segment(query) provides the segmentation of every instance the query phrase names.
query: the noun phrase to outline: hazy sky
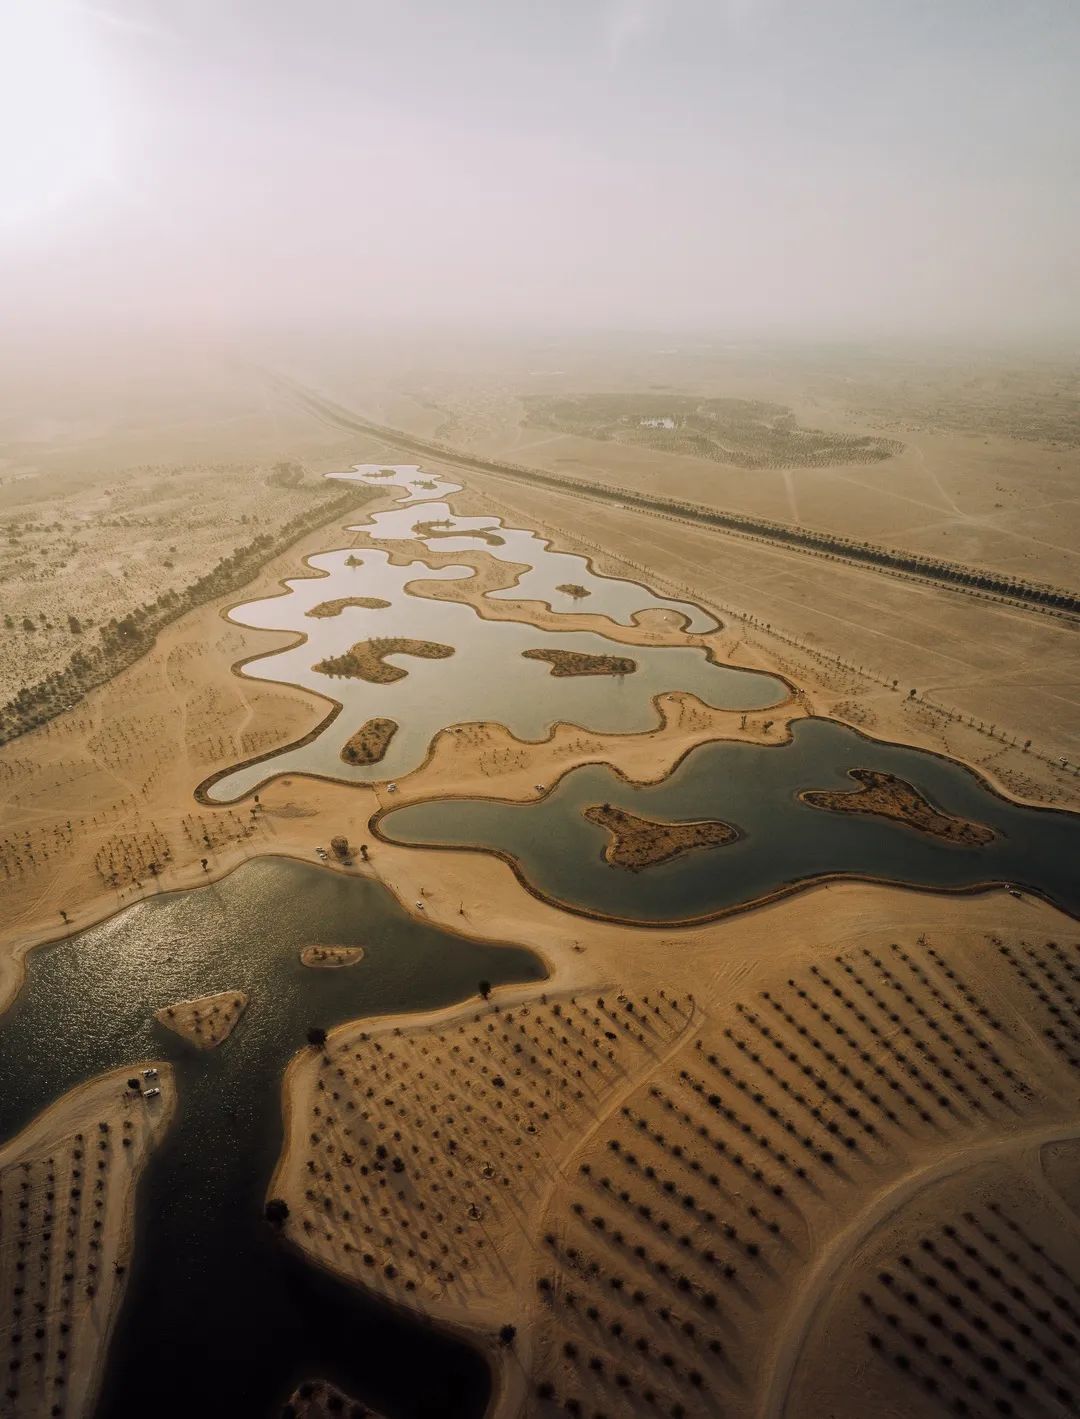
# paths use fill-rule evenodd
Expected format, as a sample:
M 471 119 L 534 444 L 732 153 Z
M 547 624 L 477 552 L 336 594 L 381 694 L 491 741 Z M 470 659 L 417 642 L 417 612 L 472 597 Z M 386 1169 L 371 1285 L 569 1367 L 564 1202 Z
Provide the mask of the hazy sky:
M 1080 333 L 1080 2 L 1073 0 L 319 0 L 0 0 L 0 299 L 9 331 L 25 319 L 232 327 L 403 322 L 610 328 L 691 326 L 725 333 Z

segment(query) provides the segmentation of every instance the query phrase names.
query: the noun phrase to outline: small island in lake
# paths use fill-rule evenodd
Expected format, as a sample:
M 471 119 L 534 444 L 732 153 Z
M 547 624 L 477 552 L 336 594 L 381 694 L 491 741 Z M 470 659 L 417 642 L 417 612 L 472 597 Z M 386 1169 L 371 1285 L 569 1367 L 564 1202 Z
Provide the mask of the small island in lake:
M 570 583 L 562 584 L 556 586 L 556 590 L 569 596 L 575 599 L 581 599 L 587 597 L 591 594 L 588 589 L 579 584 Z
M 583 652 L 558 649 L 529 649 L 522 652 L 524 658 L 548 662 L 551 666 L 551 674 L 557 678 L 591 675 L 612 675 L 619 676 L 632 673 L 638 668 L 634 660 L 625 657 L 591 654 Z
M 412 531 L 419 537 L 427 540 L 443 538 L 472 537 L 483 541 L 489 545 L 503 546 L 506 540 L 493 528 L 464 529 L 455 527 L 452 521 L 447 519 L 416 522 Z
M 333 946 L 313 944 L 304 948 L 300 954 L 301 963 L 307 967 L 321 969 L 339 969 L 355 965 L 364 958 L 364 948 L 357 946 Z
M 308 610 L 305 614 L 310 617 L 327 618 L 337 616 L 345 609 L 351 607 L 358 607 L 364 609 L 388 609 L 391 603 L 381 598 L 362 596 L 352 596 L 339 598 L 322 602 Z
M 388 684 L 405 677 L 408 672 L 404 669 L 385 663 L 385 657 L 392 654 L 401 654 L 430 659 L 449 658 L 454 652 L 453 647 L 427 641 L 396 637 L 387 637 L 358 642 L 341 656 L 327 658 L 315 664 L 313 670 L 328 675 L 362 679 L 375 684 Z
M 340 756 L 344 762 L 356 766 L 373 764 L 381 761 L 389 745 L 399 726 L 392 718 L 376 717 L 367 721 L 353 734 L 342 748 Z
M 862 786 L 853 790 L 836 790 L 804 791 L 799 794 L 800 800 L 812 807 L 844 812 L 869 814 L 893 820 L 944 841 L 965 845 L 984 845 L 994 840 L 994 832 L 984 825 L 950 815 L 936 808 L 910 784 L 888 773 L 863 769 L 851 769 L 848 775 Z
M 243 991 L 226 991 L 172 1004 L 154 1012 L 155 1019 L 191 1043 L 203 1049 L 213 1049 L 227 1039 L 239 1021 L 248 1003 L 248 997 Z
M 583 813 L 587 819 L 607 829 L 611 836 L 603 857 L 611 865 L 637 871 L 672 859 L 695 849 L 727 845 L 739 838 L 738 830 L 720 820 L 670 823 L 648 820 L 607 803 L 587 807 Z

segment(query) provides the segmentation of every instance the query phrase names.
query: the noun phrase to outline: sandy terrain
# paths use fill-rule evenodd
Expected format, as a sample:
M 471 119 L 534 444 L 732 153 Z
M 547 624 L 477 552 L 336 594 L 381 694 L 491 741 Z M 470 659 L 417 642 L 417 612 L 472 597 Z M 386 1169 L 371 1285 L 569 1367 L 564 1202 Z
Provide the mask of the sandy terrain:
M 73 653 L 97 641 L 101 628 L 170 590 L 181 591 L 236 548 L 278 528 L 329 495 L 319 472 L 338 465 L 342 436 L 281 406 L 270 419 L 261 382 L 232 371 L 209 371 L 202 356 L 191 370 L 172 370 L 161 383 L 124 378 L 95 382 L 85 366 L 64 385 L 63 417 L 47 408 L 56 398 L 58 370 L 53 359 L 41 388 L 21 387 L 26 370 L 10 373 L 8 406 L 0 418 L 0 570 L 5 632 L 0 651 L 0 704 L 27 683 L 61 669 Z M 306 471 L 295 485 L 275 470 L 292 465 Z
M 557 619 L 546 608 L 481 599 L 506 574 L 482 550 L 445 559 L 475 566 L 478 577 L 433 589 L 493 616 L 602 629 L 623 643 L 704 643 L 719 661 L 780 672 L 800 688 L 781 709 L 747 715 L 711 710 L 685 694 L 659 697 L 659 728 L 642 736 L 599 736 L 562 724 L 541 744 L 522 744 L 494 724 L 450 727 L 397 790 L 282 777 L 227 810 L 196 804 L 191 790 L 212 772 L 308 734 L 329 709 L 315 696 L 236 677 L 229 667 L 288 640 L 228 625 L 213 604 L 178 621 L 143 660 L 61 719 L 1 750 L 0 1000 L 17 989 L 21 957 L 35 944 L 147 894 L 218 877 L 254 852 L 304 856 L 339 835 L 369 851 L 331 870 L 374 875 L 433 922 L 488 938 L 526 941 L 549 962 L 550 981 L 426 1017 L 354 1021 L 296 1057 L 285 1078 L 287 1145 L 272 1190 L 290 1201 L 289 1235 L 319 1261 L 439 1320 L 471 1327 L 497 1364 L 499 1415 L 682 1413 L 810 1414 L 828 1387 L 833 1333 L 854 1350 L 874 1327 L 825 1305 L 858 1285 L 866 1247 L 903 1250 L 907 1203 L 966 1174 L 993 1179 L 1029 1151 L 1073 1138 L 1077 1044 L 1076 926 L 1045 905 L 996 892 L 959 898 L 837 882 L 714 924 L 665 932 L 570 917 L 527 893 L 498 858 L 371 843 L 367 824 L 377 809 L 444 794 L 533 799 L 572 766 L 604 759 L 635 780 L 662 778 L 691 745 L 721 736 L 781 743 L 791 719 L 816 712 L 966 760 L 1007 791 L 1038 801 L 1075 804 L 1077 780 L 1049 750 L 1080 743 L 1068 630 L 1044 618 L 815 559 L 603 507 L 582 527 L 581 504 L 476 477 L 453 505 L 555 530 L 559 547 L 594 552 L 600 571 L 623 569 L 716 608 L 726 625 L 709 638 L 690 637 L 660 614 L 618 631 L 588 613 Z M 896 1412 L 938 1413 L 896 1359 L 897 1340 L 883 1362 L 871 1347 L 858 1356 Z M 347 542 L 331 527 L 275 561 L 264 584 L 299 571 L 303 554 Z M 1037 1230 L 1007 1179 L 1000 1189 L 1017 1224 Z M 518 1330 L 512 1348 L 497 1340 L 504 1324 Z M 1067 1157 L 1054 1176 L 1074 1180 Z
M 470 475 L 468 491 L 454 500 L 463 513 L 495 506 L 510 522 L 532 526 L 553 536 L 559 548 L 591 554 L 599 571 L 644 576 L 660 591 L 695 599 L 728 621 L 725 660 L 781 670 L 815 698 L 825 713 L 878 736 L 928 747 L 974 765 L 1017 797 L 1067 804 L 1080 801 L 1080 688 L 1077 684 L 1075 630 L 1040 615 L 738 537 L 592 502 L 584 533 L 581 499 L 512 487 L 506 480 Z M 1063 755 L 1071 766 L 1062 774 L 1056 761 Z
M 306 856 L 341 829 L 362 841 L 371 813 L 388 802 L 382 790 L 291 780 L 275 782 L 253 803 L 217 810 L 192 803 L 191 788 L 213 772 L 301 738 L 324 718 L 327 704 L 312 695 L 234 675 L 232 663 L 287 643 L 285 636 L 244 630 L 222 620 L 223 603 L 206 605 L 168 629 L 148 656 L 60 719 L 0 750 L 0 784 L 6 829 L 0 843 L 0 899 L 6 909 L 0 939 L 0 975 L 5 999 L 18 984 L 18 958 L 37 941 L 93 920 L 144 894 L 217 876 L 254 852 L 281 851 Z M 777 713 L 744 716 L 709 709 L 685 695 L 662 696 L 660 730 L 639 736 L 597 736 L 563 725 L 541 744 L 519 744 L 497 726 L 469 726 L 441 733 L 425 766 L 402 783 L 396 803 L 439 794 L 477 793 L 526 798 L 574 765 L 607 758 L 633 779 L 661 777 L 689 746 L 723 735 L 779 743 L 789 718 L 813 712 L 831 715 L 881 737 L 915 743 L 969 762 L 1014 796 L 1060 804 L 1075 803 L 1077 779 L 1031 750 L 1009 744 L 857 670 L 854 615 L 863 607 L 873 573 L 860 571 L 860 596 L 845 603 L 843 662 L 756 620 L 739 620 L 719 597 L 702 596 L 728 622 L 718 634 L 690 641 L 714 647 L 717 660 L 786 674 L 801 686 L 795 700 Z M 637 627 L 620 627 L 584 612 L 558 617 L 538 604 L 485 601 L 482 592 L 505 584 L 506 569 L 481 552 L 441 554 L 482 570 L 474 580 L 441 584 L 437 594 L 471 601 L 485 617 L 529 619 L 537 625 L 600 630 L 623 643 L 676 643 L 687 639 L 663 612 L 642 616 Z M 600 571 L 640 573 L 647 531 L 634 516 L 605 508 L 603 531 L 626 560 L 596 556 Z M 692 564 L 694 591 L 715 589 L 714 563 L 698 552 L 693 563 L 665 561 L 666 544 L 653 528 L 651 553 L 684 592 Z M 278 559 L 266 571 L 265 584 L 297 572 L 306 553 L 342 543 L 343 534 L 326 528 Z M 1040 618 L 1023 617 L 1027 664 L 1039 649 Z M 535 495 L 507 495 L 499 484 L 500 512 L 512 513 Z M 558 546 L 593 550 L 576 535 L 559 534 Z M 986 664 L 1007 662 L 1010 646 L 997 642 Z M 1001 685 L 979 672 L 979 691 L 995 695 Z M 897 639 L 896 653 L 917 658 L 919 646 Z M 875 577 L 872 585 L 909 593 L 905 584 Z M 453 500 L 465 512 L 477 496 L 466 491 Z M 977 615 L 993 616 L 990 605 L 977 604 Z
M 677 348 L 656 348 L 656 342 L 629 341 L 551 345 L 521 354 L 507 349 L 412 366 L 408 375 L 374 397 L 369 381 L 351 383 L 338 371 L 326 387 L 331 397 L 391 425 L 477 453 L 750 513 L 1074 587 L 1080 583 L 1076 493 L 1080 456 L 1075 359 L 949 356 L 949 352 L 805 351 L 692 342 Z M 905 450 L 879 463 L 745 471 L 733 465 L 527 427 L 524 397 L 575 396 L 629 391 L 772 400 L 790 407 L 801 425 L 847 435 L 899 438 Z
M 167 1129 L 175 1104 L 172 1071 L 158 1062 L 160 1097 L 147 1101 L 126 1088 L 126 1081 L 148 1066 L 146 1061 L 101 1075 L 60 1098 L 0 1149 L 0 1295 L 3 1299 L 3 1320 L 0 1326 L 0 1367 L 3 1371 L 1 1411 L 12 1419 L 39 1419 L 45 1415 L 89 1419 L 123 1292 L 132 1248 L 135 1185 L 152 1149 Z
M 805 1339 L 786 1411 L 796 1419 L 811 1419 L 839 1404 L 853 1375 L 869 1412 L 885 1413 L 900 1400 L 912 1412 L 970 1414 L 1074 1414 L 1080 1373 L 1076 1342 L 1080 1240 L 1075 1186 L 1063 1194 L 1054 1184 L 1054 1157 L 1077 1147 L 1076 1138 L 1052 1127 L 970 1153 L 959 1175 L 928 1168 L 882 1202 L 892 1212 L 887 1224 L 851 1236 L 836 1262 L 826 1304 L 804 1324 Z
M 161 1024 L 200 1049 L 212 1049 L 223 1043 L 237 1026 L 249 1002 L 248 996 L 242 991 L 224 991 L 198 998 L 178 1002 L 155 1011 L 155 1017 Z
M 692 1414 L 783 1414 L 815 1352 L 806 1331 L 861 1245 L 892 1246 L 892 1214 L 927 1185 L 1077 1132 L 1069 1058 L 1044 1032 L 1038 1003 L 1014 985 L 1018 961 L 1039 987 L 1076 958 L 1075 926 L 1045 906 L 994 895 L 958 900 L 850 883 L 824 887 L 711 927 L 668 935 L 582 921 L 569 944 L 559 915 L 485 872 L 486 927 L 511 926 L 544 953 L 555 972 L 548 982 L 426 1017 L 358 1021 L 334 1031 L 325 1050 L 298 1055 L 286 1077 L 289 1128 L 285 1155 L 271 1190 L 290 1201 L 292 1238 L 322 1262 L 437 1319 L 470 1324 L 498 1362 L 497 1328 L 516 1325 L 514 1359 L 502 1365 L 497 1414 L 574 1412 L 619 1414 L 631 1401 Z M 458 892 L 443 887 L 454 854 L 439 854 L 434 902 L 452 904 Z M 890 1403 L 902 1402 L 904 1378 L 885 1377 Z M 611 984 L 634 977 L 633 992 Z

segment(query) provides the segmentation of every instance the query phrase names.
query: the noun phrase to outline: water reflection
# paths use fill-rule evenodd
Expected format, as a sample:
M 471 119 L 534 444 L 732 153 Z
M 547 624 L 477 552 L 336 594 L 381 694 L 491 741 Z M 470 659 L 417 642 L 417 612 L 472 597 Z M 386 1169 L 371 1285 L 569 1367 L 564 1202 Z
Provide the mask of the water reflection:
M 250 1416 L 270 1415 L 299 1379 L 323 1374 L 393 1416 L 482 1414 L 489 1388 L 488 1370 L 479 1355 L 313 1268 L 274 1241 L 261 1218 L 263 1198 L 281 1143 L 279 1076 L 312 1022 L 327 1026 L 363 1015 L 430 1008 L 472 995 L 478 980 L 521 981 L 544 976 L 539 958 L 521 948 L 474 942 L 411 919 L 379 883 L 348 879 L 291 861 L 258 858 L 216 885 L 139 903 L 104 924 L 31 954 L 26 985 L 0 1024 L 0 1138 L 11 1135 L 60 1094 L 90 1075 L 149 1055 L 169 1058 L 176 1067 L 180 1100 L 176 1122 L 146 1171 L 140 1190 L 135 1258 L 99 1413 L 102 1419 L 178 1419 L 196 1412 Z M 212 1054 L 197 1051 L 151 1020 L 155 1009 L 172 1001 L 230 988 L 248 991 L 252 1003 L 232 1037 Z M 365 946 L 364 962 L 348 970 L 322 971 L 301 967 L 297 953 L 312 940 Z

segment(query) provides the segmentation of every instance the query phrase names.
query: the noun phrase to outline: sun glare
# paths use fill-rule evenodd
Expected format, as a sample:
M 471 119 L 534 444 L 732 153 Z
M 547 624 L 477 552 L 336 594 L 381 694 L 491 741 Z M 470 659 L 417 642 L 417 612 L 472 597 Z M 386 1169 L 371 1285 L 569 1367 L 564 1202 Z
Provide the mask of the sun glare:
M 20 228 L 34 229 L 34 223 L 92 188 L 111 174 L 114 164 L 113 128 L 103 60 L 86 16 L 77 7 L 52 0 L 11 0 L 0 8 L 0 228 L 9 231 Z

